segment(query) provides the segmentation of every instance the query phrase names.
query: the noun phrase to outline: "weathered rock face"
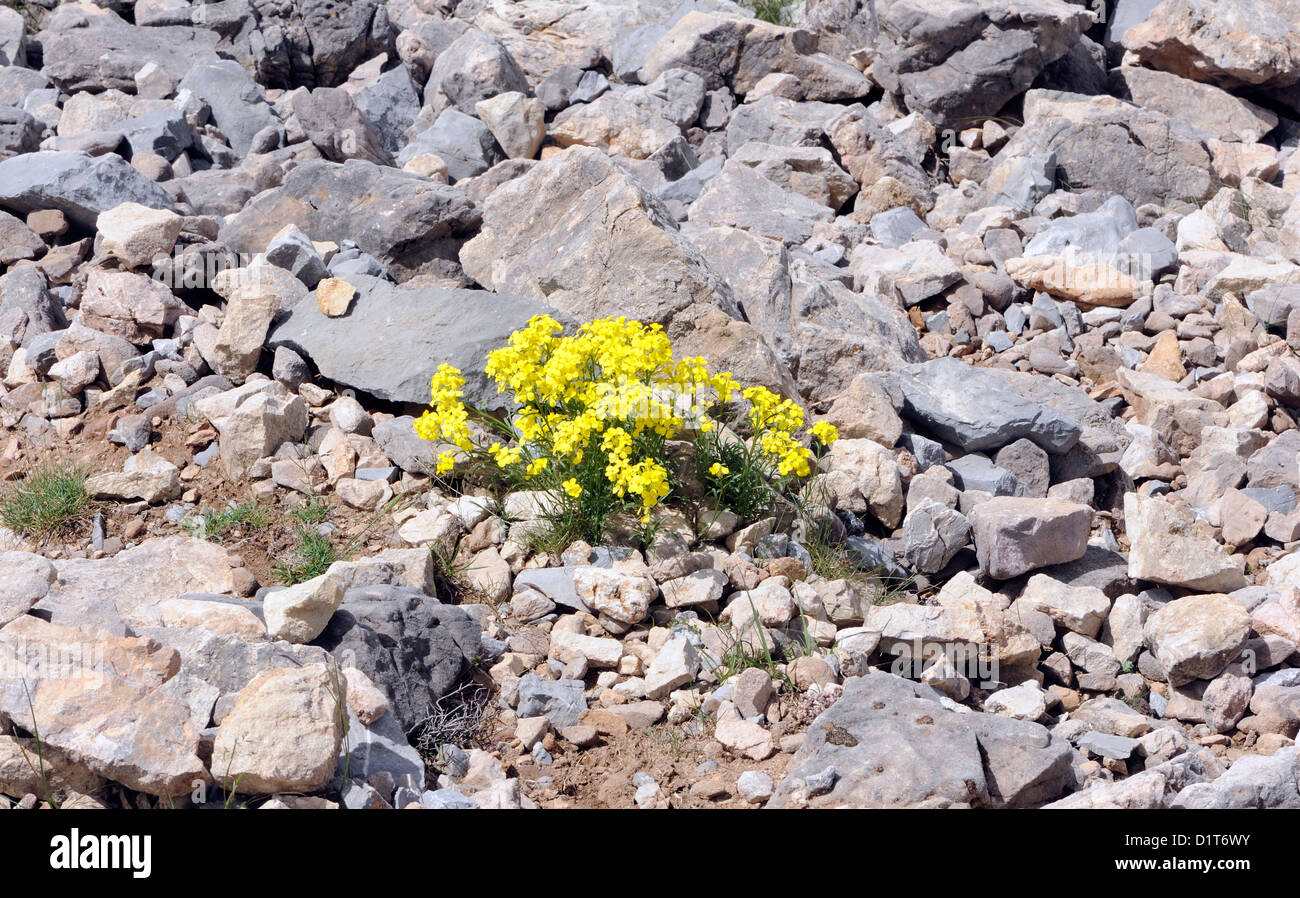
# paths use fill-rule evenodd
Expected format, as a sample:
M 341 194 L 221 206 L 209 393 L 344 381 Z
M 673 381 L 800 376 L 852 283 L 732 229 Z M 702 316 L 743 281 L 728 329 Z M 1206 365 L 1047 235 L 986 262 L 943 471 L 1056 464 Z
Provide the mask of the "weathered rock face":
M 1197 679 L 1212 679 L 1237 657 L 1251 632 L 1250 616 L 1241 604 L 1221 593 L 1186 597 L 1170 602 L 1152 613 L 1144 626 L 1145 641 L 1160 663 L 1171 685 L 1181 685 Z
M 812 723 L 769 807 L 828 807 L 923 808 L 1036 806 L 1060 797 L 1074 785 L 1069 745 L 1037 724 L 986 714 L 958 714 L 940 705 L 941 695 L 932 688 L 878 671 L 849 680 L 840 699 Z M 835 767 L 834 785 L 827 793 L 809 798 L 806 779 L 829 766 Z
M 650 83 L 666 70 L 680 68 L 699 73 L 711 90 L 726 84 L 741 96 L 749 93 L 762 77 L 773 71 L 785 72 L 800 78 L 805 99 L 815 101 L 855 99 L 869 94 L 871 83 L 851 65 L 816 52 L 816 41 L 806 32 L 751 19 L 692 11 L 677 20 L 650 50 L 637 74 L 641 83 Z
M 425 101 L 435 115 L 449 106 L 454 106 L 462 112 L 473 115 L 476 103 L 507 91 L 528 92 L 528 82 L 514 59 L 501 41 L 481 30 L 471 28 L 450 44 L 436 59 L 425 85 Z
M 1151 202 L 1163 205 L 1182 200 L 1201 202 L 1213 195 L 1220 186 L 1199 133 L 1181 121 L 1148 108 L 1137 107 L 1108 96 L 1090 97 L 1052 91 L 1032 90 L 1025 95 L 1024 125 L 1000 151 L 997 159 L 1019 157 L 1034 153 L 1053 153 L 1058 176 L 1076 189 L 1096 188 L 1122 195 L 1135 205 Z
M 38 36 L 44 61 L 43 74 L 62 90 L 71 93 L 82 90 L 134 90 L 136 74 L 145 63 L 152 61 L 177 81 L 197 62 L 217 62 L 218 34 L 210 30 L 185 26 L 142 27 L 129 24 L 112 10 L 69 5 L 44 19 Z
M 1088 506 L 1057 499 L 1040 499 L 1009 497 L 996 497 L 980 504 L 971 512 L 970 519 L 981 569 L 997 579 L 1007 579 L 1032 570 L 1075 560 L 1082 557 L 1086 551 L 1093 511 Z
M 336 162 L 344 162 L 348 159 L 357 158 L 383 166 L 391 166 L 393 161 L 369 121 L 356 106 L 350 93 L 340 88 L 320 87 L 309 93 L 300 92 L 294 96 L 293 110 L 308 137 L 326 159 Z
M 1199 528 L 1191 512 L 1159 497 L 1142 498 L 1128 493 L 1124 499 L 1126 527 L 1132 548 L 1129 555 L 1129 572 L 1131 577 L 1202 590 L 1230 591 L 1247 585 L 1243 571 L 1245 560 L 1242 556 L 1232 555 Z
M 313 644 L 327 649 L 344 667 L 355 667 L 364 673 L 387 695 L 392 712 L 406 733 L 426 720 L 436 702 L 454 686 L 480 652 L 480 626 L 461 609 L 443 605 L 416 589 L 387 586 L 369 586 L 348 590 L 338 611 Z
M 510 333 L 526 325 L 531 316 L 556 313 L 552 307 L 524 296 L 434 287 L 402 288 L 372 276 L 351 276 L 350 282 L 358 293 L 344 316 L 327 317 L 310 296 L 292 307 L 272 330 L 267 341 L 270 347 L 288 347 L 311 361 L 324 375 L 340 383 L 395 402 L 427 403 L 430 379 L 440 363 L 449 363 L 460 369 L 466 377 L 466 399 L 481 408 L 501 408 L 502 398 L 483 372 L 487 352 L 504 344 Z M 359 327 L 385 346 L 384 353 L 374 353 L 368 343 L 355 339 Z
M 1112 80 L 1118 90 L 1140 106 L 1157 110 L 1172 118 L 1178 118 L 1210 137 L 1228 141 L 1243 140 L 1255 142 L 1248 137 L 1262 138 L 1277 126 L 1277 116 L 1270 111 L 1217 87 L 1164 71 L 1138 66 L 1122 66 L 1112 73 Z
M 725 280 L 744 315 L 789 370 L 802 395 L 820 399 L 842 391 L 863 371 L 886 371 L 925 359 L 914 328 L 891 299 L 870 293 L 856 293 L 838 281 L 826 277 L 797 261 L 786 247 L 751 230 L 727 226 L 688 231 L 687 235 L 712 268 Z M 673 325 L 684 330 L 703 318 L 697 315 Z M 698 353 L 712 358 L 715 352 L 700 341 Z
M 194 783 L 211 781 L 203 762 L 197 757 L 198 732 L 191 722 L 191 710 L 162 687 L 178 673 L 180 661 L 176 652 L 146 639 L 109 637 L 105 634 L 54 625 L 27 614 L 0 629 L 0 655 L 5 673 L 0 680 L 0 712 L 31 732 L 38 729 L 44 742 L 100 775 L 137 790 L 159 796 L 188 795 Z
M 664 322 L 694 303 L 732 309 L 729 291 L 691 244 L 680 233 L 661 203 L 624 176 L 603 153 L 588 147 L 572 147 L 536 165 L 529 172 L 492 192 L 485 204 L 482 232 L 462 247 L 461 262 L 468 274 L 486 289 L 528 295 L 582 321 L 616 312 L 643 320 Z M 555 246 L 566 246 L 566 253 L 556 254 Z
M 293 0 L 284 3 L 273 0 L 250 0 L 252 16 L 237 9 L 205 12 L 205 23 L 223 36 L 216 49 L 229 53 L 254 72 L 257 81 L 265 86 L 281 88 L 335 86 L 343 82 L 358 64 L 386 51 L 392 53 L 396 30 L 390 21 L 386 5 L 375 0 L 348 2 L 341 0 Z
M 1101 590 L 1095 587 L 1074 587 L 1040 574 L 1030 578 L 1020 599 L 1052 618 L 1055 623 L 1070 630 L 1091 638 L 1096 637 L 1111 608 L 1111 602 Z
M 333 776 L 341 748 L 346 715 L 347 681 L 337 667 L 316 663 L 297 669 L 285 668 L 260 671 L 239 694 L 231 711 L 223 719 L 213 747 L 213 771 L 218 778 L 246 793 L 310 792 L 323 788 Z
M 231 594 L 235 589 L 232 558 L 223 548 L 211 542 L 183 537 L 171 537 L 147 542 L 104 559 L 68 559 L 55 563 L 58 579 L 36 608 L 50 613 L 53 623 L 70 627 L 88 621 L 86 609 L 95 606 L 102 610 L 105 595 L 113 596 L 111 606 L 122 620 L 134 627 L 158 626 L 161 622 L 155 606 L 182 594 Z M 132 584 L 130 589 L 121 589 L 123 583 Z
M 1123 46 L 1145 66 L 1225 87 L 1248 85 L 1285 87 L 1300 81 L 1300 37 L 1295 26 L 1300 17 L 1300 6 L 1292 0 L 1246 0 L 1229 8 L 1214 7 L 1212 14 L 1196 0 L 1163 0 L 1146 18 L 1123 35 Z
M 1027 89 L 1044 67 L 1062 57 L 1093 22 L 1089 11 L 1061 0 L 1038 0 L 1010 5 L 984 0 L 955 0 L 934 5 L 910 0 L 889 0 L 874 6 L 876 57 L 872 76 L 888 91 L 901 94 L 909 109 L 923 113 L 938 129 L 966 124 L 973 117 L 993 116 L 1010 99 Z
M 478 212 L 462 191 L 413 175 L 354 158 L 343 164 L 321 161 L 306 162 L 287 175 L 282 185 L 254 199 L 221 228 L 221 239 L 237 252 L 260 253 L 285 224 L 292 223 L 314 240 L 354 241 L 360 249 L 375 256 L 401 280 L 419 273 L 445 273 L 453 271 L 460 236 L 468 234 L 479 222 Z
M 0 163 L 0 206 L 25 214 L 36 210 L 57 208 L 72 221 L 92 230 L 99 214 L 127 202 L 134 202 L 151 208 L 172 210 L 174 206 L 169 194 L 117 155 L 94 156 L 78 151 L 23 153 Z

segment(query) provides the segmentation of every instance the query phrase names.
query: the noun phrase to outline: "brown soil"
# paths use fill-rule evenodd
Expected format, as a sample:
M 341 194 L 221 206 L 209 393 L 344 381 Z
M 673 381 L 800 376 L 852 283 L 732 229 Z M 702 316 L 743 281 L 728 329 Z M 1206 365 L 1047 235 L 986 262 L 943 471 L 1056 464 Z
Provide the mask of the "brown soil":
M 501 758 L 511 775 L 518 775 L 522 792 L 543 808 L 601 809 L 635 807 L 633 776 L 640 771 L 650 774 L 660 786 L 656 807 L 683 808 L 754 808 L 735 792 L 735 782 L 742 773 L 751 770 L 767 773 L 775 783 L 781 780 L 791 755 L 778 753 L 762 762 L 732 757 L 712 736 L 712 724 L 693 720 L 679 725 L 662 723 L 617 737 L 601 737 L 601 743 L 580 750 L 557 736 L 550 751 L 555 763 L 541 767 L 517 747 L 502 753 Z M 690 787 L 704 780 L 721 782 L 727 790 L 716 800 L 691 794 Z M 498 724 L 497 735 L 501 741 L 508 741 L 513 733 Z M 702 763 L 712 760 L 719 766 L 706 772 L 697 771 Z M 551 777 L 549 785 L 537 782 L 544 777 Z
M 79 426 L 65 439 L 52 430 L 35 438 L 18 427 L 11 430 L 0 452 L 0 491 L 43 463 L 51 461 L 75 462 L 93 473 L 119 471 L 131 453 L 123 446 L 109 442 L 106 436 L 122 413 L 91 413 L 78 419 Z M 217 459 L 201 468 L 191 463 L 192 456 L 215 439 L 215 432 L 203 422 L 167 418 L 155 421 L 151 450 L 180 467 L 187 500 L 197 500 L 197 510 L 218 509 L 255 498 L 250 483 L 229 480 Z M 218 541 L 240 559 L 261 586 L 278 583 L 273 567 L 297 546 L 295 531 L 300 522 L 288 513 L 310 501 L 308 496 L 277 488 L 274 497 L 257 500 L 268 512 L 269 526 L 244 532 L 232 528 Z M 398 545 L 390 519 L 382 521 L 376 513 L 354 510 L 330 497 L 328 521 L 338 529 L 332 541 L 340 556 L 362 557 Z M 138 509 L 139 503 L 95 502 L 90 512 L 104 515 L 106 535 L 137 544 L 147 539 L 183 535 L 187 532 L 164 515 L 171 502 Z M 47 540 L 40 550 L 52 558 L 90 554 L 89 518 Z

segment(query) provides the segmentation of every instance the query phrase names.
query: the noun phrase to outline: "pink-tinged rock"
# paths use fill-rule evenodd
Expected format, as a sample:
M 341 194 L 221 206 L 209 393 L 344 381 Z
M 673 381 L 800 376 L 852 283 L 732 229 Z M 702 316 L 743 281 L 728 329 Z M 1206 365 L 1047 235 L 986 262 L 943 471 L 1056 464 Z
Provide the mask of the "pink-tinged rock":
M 1223 594 L 1188 596 L 1168 603 L 1151 614 L 1144 627 L 1145 642 L 1165 672 L 1170 683 L 1176 686 L 1198 679 L 1211 679 L 1223 671 L 1226 666 L 1238 657 L 1251 633 L 1251 617 L 1239 602 Z
M 163 687 L 180 671 L 180 657 L 174 649 L 162 647 L 148 639 L 113 637 L 101 632 L 58 626 L 31 615 L 19 618 L 0 630 L 0 712 L 28 731 L 39 729 L 42 740 L 92 772 L 135 790 L 158 796 L 182 796 L 211 778 L 198 754 L 199 738 L 188 706 Z
M 1091 507 L 1063 500 L 1046 498 L 996 497 L 978 505 L 970 515 L 980 568 L 996 579 L 1009 579 L 1031 570 L 1076 560 L 1085 554 L 1093 513 Z

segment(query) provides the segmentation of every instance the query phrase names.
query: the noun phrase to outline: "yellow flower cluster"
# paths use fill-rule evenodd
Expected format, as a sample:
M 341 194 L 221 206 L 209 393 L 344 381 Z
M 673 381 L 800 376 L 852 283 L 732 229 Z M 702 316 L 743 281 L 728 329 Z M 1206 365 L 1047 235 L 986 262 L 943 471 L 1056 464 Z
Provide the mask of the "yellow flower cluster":
M 468 412 L 462 401 L 462 391 L 466 380 L 456 368 L 444 363 L 439 366 L 431 382 L 431 409 L 424 412 L 413 426 L 417 435 L 427 440 L 448 442 L 467 452 L 473 448 L 468 425 Z M 448 450 L 440 453 L 437 458 L 436 468 L 438 475 L 450 472 L 454 466 L 454 454 Z
M 763 387 L 742 388 L 730 373 L 711 374 L 703 357 L 682 358 L 674 363 L 670 341 L 661 326 L 612 317 L 583 324 L 572 336 L 563 336 L 563 326 L 548 316 L 537 316 L 487 357 L 485 371 L 501 392 L 511 394 L 517 407 L 509 422 L 515 438 L 508 444 L 496 442 L 485 450 L 496 465 L 536 479 L 574 501 L 599 501 L 601 496 L 635 500 L 646 520 L 671 490 L 663 443 L 686 433 L 708 434 L 715 426 L 708 412 L 740 395 L 750 403 L 749 421 L 757 451 L 782 476 L 810 474 L 816 456 L 795 437 L 805 424 L 803 408 Z M 468 453 L 474 449 L 462 396 L 465 379 L 451 366 L 441 365 L 431 384 L 431 408 L 416 421 L 415 430 L 422 438 L 447 442 Z M 815 424 L 808 432 L 826 446 L 838 436 L 829 424 Z M 454 467 L 451 451 L 439 454 L 438 473 L 445 473 Z M 730 474 L 728 466 L 717 462 L 707 469 L 714 478 Z
M 778 473 L 785 477 L 794 474 L 800 477 L 808 477 L 815 458 L 811 450 L 801 444 L 793 435 L 804 425 L 804 411 L 799 405 L 761 386 L 745 388 L 742 396 L 750 402 L 749 423 L 764 455 L 777 466 Z

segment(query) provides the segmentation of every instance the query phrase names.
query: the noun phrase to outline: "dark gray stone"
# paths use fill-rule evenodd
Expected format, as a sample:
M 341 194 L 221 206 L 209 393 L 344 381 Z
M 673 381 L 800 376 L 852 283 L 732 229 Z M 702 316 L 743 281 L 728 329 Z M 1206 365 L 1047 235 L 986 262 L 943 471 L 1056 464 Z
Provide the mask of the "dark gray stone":
M 478 119 L 452 106 L 440 113 L 433 125 L 416 135 L 398 156 L 398 162 L 404 164 L 416 155 L 435 154 L 442 158 L 447 166 L 448 175 L 453 182 L 481 174 L 506 157 L 489 129 Z
M 384 166 L 392 166 L 392 158 L 385 149 L 369 120 L 357 107 L 350 93 L 340 88 L 318 88 L 308 93 L 300 92 L 294 97 L 293 110 L 309 139 L 326 159 L 337 162 L 343 162 L 349 159 L 360 159 Z
M 123 121 L 113 126 L 111 130 L 122 134 L 132 155 L 150 153 L 160 156 L 171 162 L 194 144 L 194 137 L 180 109 L 163 109 Z
M 40 209 L 59 209 L 70 221 L 92 231 L 100 213 L 126 202 L 135 202 L 152 208 L 173 210 L 175 205 L 168 193 L 117 155 L 94 157 L 82 151 L 28 153 L 0 162 L 0 206 L 24 214 Z
M 935 435 L 968 451 L 998 448 L 1021 437 L 1028 437 L 1050 453 L 1065 453 L 1077 442 L 1082 429 L 1078 423 L 1033 400 L 992 373 L 950 357 L 904 367 L 895 376 L 904 397 L 903 414 Z
M 967 127 L 969 122 L 993 116 L 1010 100 L 1029 87 L 1042 68 L 1064 56 L 1094 19 L 1084 7 L 1058 3 L 1029 3 L 1009 8 L 969 4 L 959 6 L 915 4 L 906 0 L 878 0 L 873 9 L 878 28 L 873 79 L 891 93 L 902 94 L 908 108 L 921 113 L 938 128 Z
M 396 158 L 406 143 L 405 132 L 415 121 L 420 111 L 420 95 L 406 68 L 400 65 L 382 74 L 373 82 L 352 92 L 352 98 L 357 108 L 370 123 L 382 146 L 389 156 Z
M 428 474 L 433 471 L 437 452 L 435 444 L 416 435 L 413 429 L 414 418 L 410 416 L 401 416 L 374 424 L 372 435 L 388 459 L 395 465 L 405 471 L 418 474 Z
M 248 0 L 244 2 L 217 3 L 200 7 L 203 24 L 222 35 L 217 48 L 251 70 L 257 82 L 271 88 L 336 86 L 344 82 L 357 65 L 384 52 L 395 58 L 396 28 L 389 19 L 387 5 L 376 0 Z
M 266 128 L 279 126 L 279 122 L 265 98 L 262 87 L 254 81 L 243 67 L 233 60 L 221 60 L 193 66 L 178 83 L 177 91 L 188 90 L 209 106 L 211 122 L 220 129 L 236 154 L 242 157 L 249 153 L 254 137 Z
M 286 223 L 294 223 L 314 240 L 354 241 L 361 250 L 371 253 L 403 279 L 417 273 L 457 272 L 458 237 L 479 227 L 480 213 L 462 191 L 419 176 L 356 159 L 340 164 L 317 159 L 297 166 L 286 176 L 282 185 L 258 196 L 221 227 L 220 240 L 236 252 L 260 253 Z
M 970 454 L 946 463 L 946 467 L 953 472 L 955 484 L 962 492 L 974 490 L 988 493 L 995 496 L 1025 496 L 1030 495 L 1025 487 L 1011 471 L 997 465 L 986 456 L 979 454 Z
M 273 265 L 286 269 L 291 273 L 309 289 L 314 289 L 320 280 L 327 275 L 326 266 L 308 235 L 291 225 L 289 230 L 273 239 L 266 247 L 266 260 Z
M 445 605 L 415 589 L 392 586 L 367 586 L 348 590 L 340 607 L 323 633 L 311 644 L 328 650 L 342 666 L 357 667 L 388 695 L 391 712 L 404 732 L 410 732 L 427 719 L 437 702 L 458 684 L 478 655 L 480 634 L 479 625 L 463 609 Z
M 386 713 L 371 725 L 365 725 L 348 710 L 348 732 L 344 750 L 340 753 L 338 772 L 351 778 L 369 779 L 378 774 L 389 773 L 395 782 L 417 790 L 425 788 L 425 764 L 418 751 L 411 746 L 403 729 L 392 712 Z

